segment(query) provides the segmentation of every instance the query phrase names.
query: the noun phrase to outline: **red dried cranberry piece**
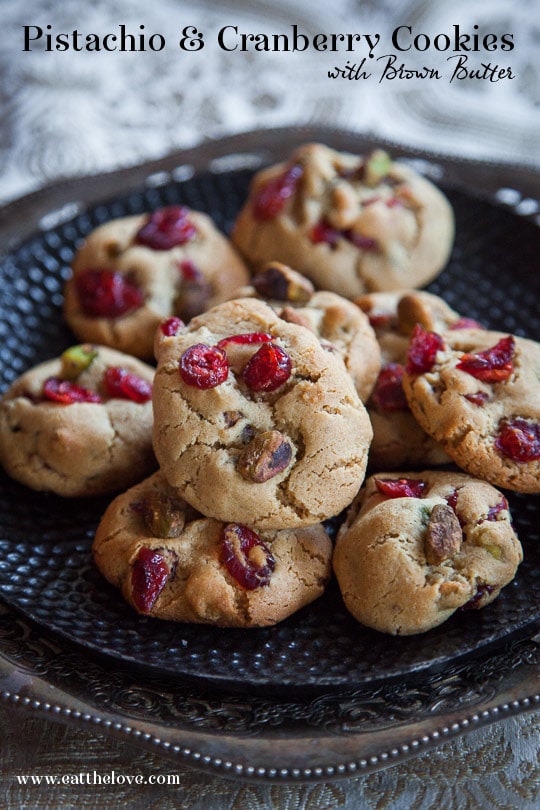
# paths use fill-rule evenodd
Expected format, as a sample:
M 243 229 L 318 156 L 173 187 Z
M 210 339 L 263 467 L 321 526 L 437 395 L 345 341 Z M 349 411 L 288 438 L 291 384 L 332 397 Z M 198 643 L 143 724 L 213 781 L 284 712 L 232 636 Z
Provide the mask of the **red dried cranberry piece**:
M 180 359 L 180 374 L 185 384 L 201 389 L 210 389 L 223 383 L 227 379 L 229 368 L 228 360 L 224 350 L 216 346 L 209 346 L 202 343 L 198 343 L 191 346 L 185 351 Z
M 108 395 L 113 398 L 128 399 L 138 403 L 144 403 L 150 400 L 152 396 L 152 384 L 144 379 L 135 374 L 129 372 L 125 369 L 120 367 L 109 367 L 105 372 L 103 380 L 105 389 Z
M 526 463 L 540 459 L 540 424 L 521 418 L 517 418 L 512 421 L 505 421 L 501 422 L 498 436 L 495 441 L 495 447 L 501 454 L 519 463 Z
M 336 247 L 339 239 L 343 237 L 343 232 L 329 225 L 326 221 L 322 220 L 311 228 L 310 237 L 311 242 L 315 244 L 324 243 L 329 244 L 332 249 Z
M 459 490 L 455 489 L 446 497 L 446 501 L 448 505 L 453 510 L 457 517 L 459 522 L 462 527 L 464 526 L 465 522 L 463 518 L 457 511 L 457 506 L 458 494 Z
M 486 520 L 491 521 L 495 521 L 498 519 L 497 517 L 500 512 L 508 510 L 509 506 L 507 500 L 503 495 L 501 499 L 495 506 L 489 508 L 486 518 Z
M 185 259 L 178 263 L 178 268 L 180 272 L 182 279 L 186 281 L 199 282 L 204 279 L 204 275 L 194 262 L 190 259 Z
M 189 217 L 190 211 L 186 206 L 170 206 L 158 210 L 149 215 L 148 219 L 135 236 L 135 242 L 155 250 L 162 251 L 169 250 L 176 246 L 184 244 L 196 236 L 197 229 Z
M 243 370 L 243 379 L 251 390 L 268 392 L 276 390 L 288 380 L 291 374 L 292 364 L 289 355 L 277 345 L 270 343 L 265 343 L 251 358 Z
M 440 335 L 432 331 L 428 331 L 420 324 L 416 324 L 413 330 L 408 352 L 406 371 L 410 374 L 422 374 L 430 371 L 434 367 L 437 352 L 445 347 Z
M 427 485 L 425 481 L 418 479 L 385 479 L 375 478 L 375 484 L 378 492 L 390 498 L 408 497 L 417 498 L 421 498 Z
M 394 325 L 395 321 L 396 321 L 395 314 L 390 312 L 376 312 L 368 315 L 369 322 L 373 329 L 385 329 L 389 328 Z
M 397 363 L 388 363 L 380 371 L 371 399 L 379 410 L 391 412 L 408 409 L 408 405 L 402 385 L 402 380 L 404 371 L 403 366 Z
M 75 275 L 75 285 L 81 308 L 86 315 L 90 317 L 115 318 L 142 307 L 144 301 L 144 297 L 140 289 L 119 272 L 106 270 L 87 270 Z
M 487 583 L 477 584 L 476 592 L 470 600 L 459 609 L 464 610 L 477 609 L 483 606 L 480 603 L 485 595 L 491 595 L 495 589 L 495 587 Z
M 462 356 L 456 368 L 465 372 L 476 378 L 486 382 L 500 382 L 508 379 L 513 371 L 512 360 L 515 348 L 515 339 L 511 336 L 502 339 L 494 346 L 486 350 L 476 353 L 466 354 Z
M 453 324 L 449 327 L 451 330 L 474 329 L 479 329 L 483 330 L 486 328 L 476 320 L 465 317 L 461 317 Z
M 356 247 L 362 250 L 371 250 L 377 248 L 377 243 L 374 239 L 362 235 L 350 229 L 344 230 L 336 229 L 324 220 L 319 221 L 310 231 L 310 240 L 315 244 L 322 243 L 326 243 L 333 249 L 337 246 L 339 239 L 344 239 L 348 241 Z
M 131 580 L 133 601 L 138 609 L 146 613 L 151 610 L 169 578 L 170 574 L 170 569 L 163 556 L 159 552 L 143 546 L 139 551 L 133 566 Z
M 479 391 L 472 394 L 465 394 L 463 397 L 472 403 L 478 406 L 483 406 L 489 398 L 489 394 L 486 392 Z
M 100 403 L 102 400 L 99 394 L 84 388 L 72 382 L 53 377 L 50 377 L 44 382 L 42 392 L 44 398 L 54 402 L 67 405 L 68 404 L 83 402 L 94 403 Z
M 377 248 L 377 241 L 373 238 L 362 235 L 352 230 L 345 230 L 343 236 L 356 247 L 362 250 L 373 250 Z
M 269 584 L 271 576 L 275 568 L 275 560 L 270 550 L 261 540 L 257 534 L 244 525 L 231 523 L 226 525 L 222 530 L 220 560 L 240 586 L 247 590 L 252 590 Z
M 269 342 L 273 340 L 273 336 L 267 333 L 258 333 L 255 332 L 251 333 L 246 333 L 228 336 L 229 337 L 224 338 L 218 342 L 217 346 L 224 349 L 229 343 L 244 345 L 244 344 L 265 343 Z
M 171 317 L 166 320 L 160 324 L 161 332 L 166 336 L 174 336 L 178 334 L 183 328 L 185 324 L 183 320 L 177 317 Z
M 293 164 L 278 177 L 268 182 L 256 192 L 253 202 L 253 214 L 256 219 L 261 221 L 273 219 L 282 211 L 288 199 L 294 195 L 299 181 L 303 173 L 303 168 L 301 164 Z

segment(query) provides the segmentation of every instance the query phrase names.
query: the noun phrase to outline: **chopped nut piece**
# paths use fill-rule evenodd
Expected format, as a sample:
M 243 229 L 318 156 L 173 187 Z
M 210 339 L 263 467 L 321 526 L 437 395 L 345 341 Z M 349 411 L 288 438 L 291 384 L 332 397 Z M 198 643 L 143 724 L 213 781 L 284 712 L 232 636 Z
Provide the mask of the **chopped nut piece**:
M 243 411 L 235 410 L 223 411 L 223 415 L 225 422 L 226 427 L 228 428 L 232 427 L 237 424 L 238 421 L 244 417 Z
M 292 323 L 303 327 L 313 331 L 311 323 L 308 317 L 303 313 L 292 307 L 287 306 L 279 313 L 279 317 L 289 323 Z
M 185 504 L 183 500 L 163 493 L 156 492 L 149 495 L 143 500 L 134 504 L 132 508 L 141 515 L 148 529 L 154 537 L 167 538 L 179 537 L 182 533 L 185 522 L 184 508 Z
M 90 366 L 99 353 L 91 344 L 82 344 L 73 346 L 65 350 L 60 357 L 62 365 L 61 376 L 64 380 L 74 381 Z
M 374 150 L 367 158 L 364 167 L 364 173 L 365 183 L 369 186 L 375 186 L 390 172 L 392 165 L 392 160 L 388 154 L 383 150 Z
M 238 471 L 245 479 L 256 483 L 262 483 L 272 478 L 286 469 L 291 461 L 292 449 L 290 444 L 281 432 L 274 430 L 264 432 L 256 436 L 242 452 L 238 459 Z
M 451 507 L 443 504 L 437 504 L 433 509 L 428 523 L 425 550 L 427 562 L 431 565 L 436 565 L 454 556 L 460 550 L 462 541 L 462 531 L 457 517 Z
M 264 297 L 298 303 L 307 303 L 314 292 L 314 287 L 309 280 L 286 265 L 279 262 L 272 262 L 262 271 L 253 278 L 252 283 L 258 294 Z
M 410 335 L 418 322 L 426 329 L 431 330 L 435 329 L 435 324 L 429 306 L 419 297 L 414 295 L 405 295 L 400 298 L 397 309 L 398 319 L 398 327 L 400 332 L 405 335 Z

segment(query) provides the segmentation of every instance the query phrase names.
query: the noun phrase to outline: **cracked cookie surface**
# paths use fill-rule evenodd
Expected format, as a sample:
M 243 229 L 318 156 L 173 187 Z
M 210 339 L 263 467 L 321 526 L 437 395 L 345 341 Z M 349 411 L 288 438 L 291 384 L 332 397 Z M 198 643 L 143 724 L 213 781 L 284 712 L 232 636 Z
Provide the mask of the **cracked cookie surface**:
M 463 469 L 503 488 L 530 493 L 540 492 L 540 344 L 531 340 L 493 331 L 463 330 L 439 334 L 419 331 L 412 339 L 409 354 L 409 367 L 403 378 L 404 389 L 412 412 L 421 426 L 442 445 L 450 457 Z M 425 348 L 431 342 L 435 351 L 425 360 Z
M 522 549 L 513 529 L 507 501 L 502 494 L 488 483 L 460 473 L 427 471 L 418 473 L 382 473 L 368 478 L 338 534 L 333 564 L 343 598 L 348 609 L 359 622 L 379 631 L 396 635 L 409 635 L 424 632 L 444 622 L 458 609 L 478 609 L 490 603 L 513 578 L 522 559 Z
M 94 560 L 104 576 L 121 591 L 127 602 L 142 614 L 173 621 L 203 623 L 226 627 L 262 627 L 278 623 L 321 595 L 331 574 L 332 544 L 322 525 L 283 531 L 270 531 L 255 535 L 245 526 L 229 525 L 197 513 L 167 483 L 159 472 L 117 497 L 109 506 L 99 524 L 93 544 Z M 224 550 L 229 536 L 243 533 L 251 539 L 252 545 L 247 551 L 235 546 L 232 564 Z M 244 587 L 237 579 L 247 567 L 252 574 L 264 571 L 259 582 L 246 582 L 251 587 Z
M 438 274 L 447 261 L 454 239 L 454 219 L 450 204 L 438 188 L 403 163 L 393 161 L 379 150 L 364 157 L 338 152 L 320 144 L 307 144 L 298 148 L 287 162 L 266 169 L 255 176 L 248 199 L 235 223 L 232 238 L 248 262 L 256 269 L 266 262 L 276 260 L 285 262 L 312 279 L 316 286 L 352 298 L 366 292 L 422 286 Z
M 187 321 L 193 316 L 229 297 L 233 290 L 247 281 L 248 272 L 237 251 L 206 214 L 181 206 L 172 206 L 153 213 L 115 219 L 100 226 L 90 233 L 76 254 L 72 264 L 72 275 L 65 285 L 64 313 L 68 323 L 79 339 L 107 345 L 146 360 L 152 359 L 155 330 L 162 319 L 175 315 Z M 149 235 L 143 236 L 156 217 L 162 215 Z
M 75 370 L 65 358 L 70 357 L 69 350 L 60 358 L 47 361 L 26 372 L 11 385 L 0 400 L 0 461 L 10 476 L 29 487 L 71 497 L 86 497 L 113 491 L 129 486 L 149 473 L 156 465 L 152 447 L 152 422 L 151 387 L 155 370 L 139 360 L 109 348 L 87 345 L 80 347 L 85 363 L 90 359 L 86 368 Z M 121 384 L 125 391 L 133 390 L 132 395 L 141 401 L 135 401 L 120 390 L 118 382 L 126 373 L 128 386 Z M 116 368 L 112 380 L 106 375 Z M 113 391 L 110 385 L 115 385 L 118 391 Z
M 170 337 L 158 330 L 156 353 L 158 364 L 154 387 L 154 449 L 165 476 L 199 512 L 220 520 L 245 523 L 257 529 L 285 528 L 314 524 L 339 513 L 353 499 L 363 481 L 372 432 L 369 419 L 340 356 L 325 350 L 316 336 L 307 329 L 284 321 L 265 303 L 252 299 L 239 299 L 218 305 Z M 214 358 L 221 362 L 212 388 L 199 387 L 189 376 L 192 358 L 205 384 Z M 261 389 L 268 370 L 279 373 L 278 386 Z
M 352 377 L 357 391 L 363 402 L 368 398 L 375 384 L 380 368 L 380 350 L 378 341 L 366 315 L 353 303 L 342 296 L 327 290 L 316 291 L 309 280 L 289 267 L 277 262 L 272 262 L 253 278 L 253 284 L 241 288 L 235 297 L 256 297 L 266 302 L 285 320 L 308 328 L 317 335 L 327 349 L 335 349 L 341 356 L 349 373 Z

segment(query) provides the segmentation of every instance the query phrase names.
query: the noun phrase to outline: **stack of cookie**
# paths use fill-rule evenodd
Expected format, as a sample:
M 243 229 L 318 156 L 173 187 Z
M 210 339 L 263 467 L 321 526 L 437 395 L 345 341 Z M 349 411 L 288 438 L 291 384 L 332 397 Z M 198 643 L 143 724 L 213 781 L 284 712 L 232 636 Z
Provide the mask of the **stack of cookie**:
M 204 215 L 180 206 L 104 224 L 91 234 L 76 256 L 65 296 L 66 319 L 84 345 L 70 349 L 53 367 L 30 372 L 5 394 L 0 410 L 6 436 L 0 454 L 8 472 L 30 486 L 70 496 L 125 489 L 105 510 L 93 546 L 96 565 L 139 613 L 174 620 L 247 628 L 275 624 L 322 594 L 334 569 L 347 608 L 361 623 L 392 635 L 425 632 L 463 607 L 484 607 L 514 577 L 522 555 L 500 487 L 527 492 L 540 492 L 540 410 L 533 392 L 540 378 L 540 350 L 532 341 L 489 332 L 458 314 L 437 297 L 414 289 L 438 275 L 448 258 L 455 228 L 450 204 L 435 186 L 380 150 L 361 158 L 311 143 L 298 149 L 287 162 L 258 173 L 228 242 Z M 113 438 L 90 435 L 99 406 L 106 414 Z M 334 548 L 322 524 L 346 510 Z M 133 376 L 154 381 L 150 396 L 137 395 Z M 112 464 L 116 445 L 129 447 L 123 467 Z M 107 474 L 92 467 L 87 457 L 111 460 Z M 110 408 L 127 409 L 136 416 L 113 422 Z M 48 424 L 35 430 L 37 414 L 47 414 Z M 431 470 L 454 462 L 463 471 Z M 72 460 L 64 470 L 56 459 L 63 454 Z M 154 352 L 157 370 L 143 364 Z M 30 457 L 37 475 L 24 475 Z M 120 350 L 127 354 L 109 360 L 108 352 Z M 16 460 L 16 447 L 24 447 L 23 462 Z M 124 379 L 111 387 L 106 376 Z

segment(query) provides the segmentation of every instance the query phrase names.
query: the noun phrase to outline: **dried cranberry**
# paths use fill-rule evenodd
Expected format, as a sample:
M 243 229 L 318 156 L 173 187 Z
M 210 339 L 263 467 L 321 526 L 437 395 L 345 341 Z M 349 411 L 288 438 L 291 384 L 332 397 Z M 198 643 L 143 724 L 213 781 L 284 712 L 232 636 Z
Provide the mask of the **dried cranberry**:
M 171 317 L 160 324 L 161 332 L 166 336 L 175 336 L 184 328 L 185 324 L 183 320 L 177 317 Z
M 394 313 L 388 312 L 375 312 L 368 315 L 369 319 L 369 322 L 373 329 L 387 329 L 394 325 L 396 320 Z
M 133 566 L 131 580 L 133 601 L 138 609 L 146 613 L 151 610 L 169 578 L 171 572 L 164 556 L 157 551 L 143 546 L 139 551 Z
M 498 436 L 495 441 L 495 447 L 501 454 L 519 463 L 525 463 L 540 459 L 540 424 L 521 418 L 517 418 L 512 421 L 505 421 L 501 422 Z
M 310 233 L 310 239 L 314 244 L 325 243 L 329 245 L 333 249 L 337 246 L 338 240 L 343 237 L 343 232 L 331 226 L 326 221 L 322 220 L 314 225 Z
M 462 527 L 464 526 L 465 522 L 461 515 L 457 511 L 457 506 L 458 494 L 459 490 L 455 489 L 446 497 L 446 501 L 449 507 L 453 510 L 457 517 L 459 522 Z
M 371 398 L 373 402 L 379 410 L 393 412 L 391 411 L 408 410 L 408 405 L 402 385 L 402 380 L 404 371 L 403 366 L 397 363 L 389 363 L 381 369 L 373 392 Z
M 274 340 L 273 336 L 267 333 L 259 333 L 254 332 L 250 333 L 246 333 L 228 336 L 219 341 L 217 345 L 220 348 L 224 348 L 230 343 L 243 345 L 247 344 L 262 343 L 266 343 Z
M 515 348 L 515 339 L 511 336 L 502 339 L 494 346 L 486 350 L 476 353 L 466 354 L 462 356 L 456 368 L 465 372 L 476 378 L 486 382 L 500 382 L 508 379 L 513 371 L 512 361 Z
M 44 398 L 61 404 L 68 404 L 85 402 L 92 403 L 100 403 L 102 400 L 98 393 L 84 388 L 72 382 L 54 377 L 49 377 L 44 383 L 42 391 Z
M 315 244 L 322 243 L 326 243 L 333 249 L 337 246 L 339 239 L 344 239 L 348 241 L 356 247 L 362 250 L 371 250 L 377 248 L 377 242 L 373 239 L 357 233 L 351 229 L 343 230 L 336 229 L 324 220 L 319 221 L 310 231 L 310 240 Z
M 375 484 L 378 492 L 390 498 L 408 497 L 417 498 L 421 498 L 426 487 L 426 482 L 419 479 L 385 479 L 375 478 Z
M 483 606 L 480 602 L 485 603 L 484 596 L 489 596 L 495 591 L 495 587 L 487 583 L 483 583 L 477 585 L 475 594 L 473 596 L 469 601 L 460 608 L 460 610 L 478 609 Z
M 220 561 L 227 569 L 230 575 L 246 590 L 253 590 L 259 587 L 268 585 L 272 574 L 275 568 L 275 560 L 270 550 L 261 540 L 257 534 L 244 525 L 231 523 L 223 527 L 221 539 Z
M 105 372 L 103 380 L 105 389 L 108 395 L 113 398 L 128 399 L 138 403 L 144 403 L 150 400 L 152 396 L 152 384 L 146 380 L 120 367 L 109 367 Z
M 292 364 L 289 355 L 277 345 L 270 343 L 265 343 L 249 360 L 243 371 L 243 379 L 251 390 L 268 392 L 276 390 L 288 380 L 291 374 Z
M 178 267 L 182 280 L 199 282 L 204 279 L 204 274 L 191 259 L 185 259 L 178 263 Z
M 359 249 L 367 251 L 377 249 L 377 241 L 373 238 L 362 235 L 352 230 L 347 230 L 343 232 L 344 237 L 352 244 Z
M 140 289 L 119 272 L 106 270 L 87 270 L 75 275 L 75 285 L 81 308 L 86 315 L 90 317 L 115 318 L 142 307 L 144 301 L 144 297 Z
M 489 398 L 489 394 L 486 392 L 479 391 L 472 394 L 465 394 L 463 397 L 472 403 L 478 406 L 483 406 Z
M 278 177 L 270 181 L 260 188 L 256 193 L 253 202 L 253 214 L 256 219 L 261 221 L 273 219 L 282 211 L 288 199 L 294 195 L 299 181 L 303 173 L 303 168 L 301 164 L 293 164 Z
M 224 350 L 216 346 L 209 346 L 202 343 L 198 343 L 191 346 L 185 351 L 180 359 L 180 374 L 185 384 L 201 389 L 208 389 L 216 387 L 221 384 L 227 379 L 229 368 L 228 360 Z
M 434 367 L 437 352 L 445 347 L 440 335 L 432 331 L 428 331 L 420 324 L 416 324 L 413 330 L 408 352 L 406 369 L 408 374 L 422 374 L 430 371 Z
M 476 320 L 465 317 L 461 317 L 449 327 L 451 330 L 474 329 L 479 329 L 483 330 L 486 328 Z
M 169 250 L 176 246 L 184 244 L 196 236 L 197 229 L 189 217 L 190 211 L 186 206 L 170 206 L 156 211 L 151 214 L 135 236 L 135 242 L 155 250 L 162 251 Z
M 507 499 L 503 495 L 501 499 L 495 506 L 489 508 L 486 518 L 487 521 L 497 521 L 499 512 L 505 511 L 509 508 Z

